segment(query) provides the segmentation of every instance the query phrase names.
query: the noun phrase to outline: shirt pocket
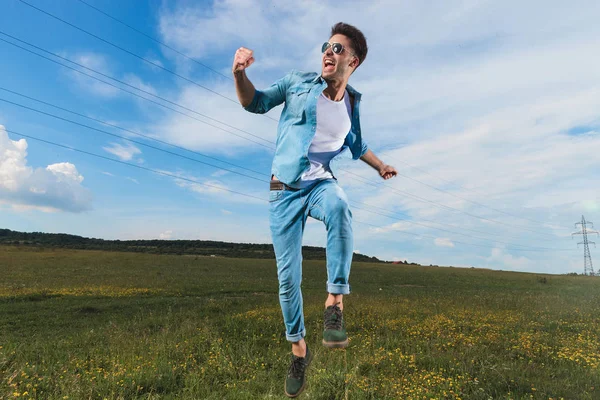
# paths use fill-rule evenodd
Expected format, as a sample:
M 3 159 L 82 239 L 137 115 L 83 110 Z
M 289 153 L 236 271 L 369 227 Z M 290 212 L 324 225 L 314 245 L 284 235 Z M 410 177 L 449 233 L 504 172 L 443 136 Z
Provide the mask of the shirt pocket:
M 302 85 L 300 86 L 295 86 L 289 89 L 287 94 L 286 101 L 286 106 L 288 112 L 294 115 L 299 116 L 303 113 L 309 94 L 311 87 Z

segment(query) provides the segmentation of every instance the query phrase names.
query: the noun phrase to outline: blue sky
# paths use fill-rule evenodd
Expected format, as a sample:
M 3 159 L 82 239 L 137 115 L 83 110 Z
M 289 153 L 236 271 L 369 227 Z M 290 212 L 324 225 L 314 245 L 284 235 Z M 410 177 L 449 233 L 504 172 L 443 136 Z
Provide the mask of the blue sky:
M 229 78 L 233 54 L 240 45 L 255 50 L 256 62 L 247 73 L 258 88 L 265 87 L 292 69 L 319 71 L 321 46 L 334 22 L 345 21 L 362 29 L 369 42 L 369 56 L 349 82 L 363 94 L 361 114 L 364 134 L 372 150 L 402 174 L 385 184 L 365 163 L 343 160 L 337 176 L 354 206 L 355 250 L 389 260 L 548 273 L 583 272 L 583 252 L 570 237 L 582 215 L 594 222 L 600 213 L 600 57 L 597 52 L 599 6 L 597 2 L 504 1 L 350 2 L 343 9 L 336 2 L 168 1 L 138 1 L 86 0 L 91 4 L 227 76 L 221 76 L 125 27 L 77 0 L 26 0 L 33 5 L 188 79 L 184 80 L 44 14 L 17 0 L 6 0 L 0 16 L 0 39 L 16 42 L 5 33 L 128 84 L 112 83 L 129 91 L 144 90 L 141 95 L 172 108 L 161 107 L 0 41 L 0 87 L 114 125 L 109 127 L 0 89 L 0 98 L 140 142 L 136 144 L 0 101 L 0 227 L 24 231 L 60 232 L 110 239 L 199 239 L 269 243 L 267 199 L 267 185 L 280 107 L 264 116 L 250 114 L 227 98 L 236 99 L 233 84 Z M 318 221 L 308 221 L 304 243 L 324 247 L 326 230 Z M 142 167 L 120 164 L 19 136 L 17 132 Z M 133 135 L 134 131 L 179 147 L 172 147 Z M 189 158 L 246 174 L 242 176 L 194 161 Z M 187 159 L 153 149 L 142 144 L 184 155 Z

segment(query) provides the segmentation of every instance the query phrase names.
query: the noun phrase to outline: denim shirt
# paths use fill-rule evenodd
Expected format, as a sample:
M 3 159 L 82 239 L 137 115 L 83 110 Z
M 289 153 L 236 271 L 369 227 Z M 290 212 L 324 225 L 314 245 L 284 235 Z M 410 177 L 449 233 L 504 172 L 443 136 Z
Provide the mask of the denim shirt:
M 303 173 L 310 169 L 310 162 L 308 158 L 308 151 L 316 131 L 317 123 L 317 100 L 329 84 L 317 73 L 307 73 L 294 70 L 263 91 L 256 90 L 253 100 L 245 109 L 250 112 L 262 114 L 284 102 L 286 102 L 279 120 L 275 154 L 273 161 L 271 173 L 284 183 L 290 185 L 299 180 Z M 359 112 L 361 94 L 347 84 L 346 88 L 351 97 L 352 112 L 351 121 L 351 128 L 345 139 L 341 152 L 333 159 L 337 159 L 349 148 L 353 159 L 359 159 L 367 150 L 367 146 L 361 135 Z

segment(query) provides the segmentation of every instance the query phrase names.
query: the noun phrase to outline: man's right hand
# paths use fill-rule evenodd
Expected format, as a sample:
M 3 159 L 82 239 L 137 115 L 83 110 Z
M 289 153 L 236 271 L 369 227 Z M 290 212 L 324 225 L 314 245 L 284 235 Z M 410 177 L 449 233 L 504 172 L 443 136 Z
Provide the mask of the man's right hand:
M 240 47 L 235 53 L 232 71 L 234 75 L 239 73 L 243 71 L 247 68 L 254 62 L 253 51 L 244 47 Z

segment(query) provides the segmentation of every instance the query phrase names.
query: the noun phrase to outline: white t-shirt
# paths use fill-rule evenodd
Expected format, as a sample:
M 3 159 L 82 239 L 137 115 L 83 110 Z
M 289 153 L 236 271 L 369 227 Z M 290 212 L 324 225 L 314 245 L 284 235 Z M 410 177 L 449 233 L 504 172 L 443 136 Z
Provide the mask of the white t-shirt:
M 329 163 L 340 152 L 346 137 L 350 131 L 351 127 L 351 108 L 349 94 L 345 90 L 344 97 L 341 101 L 333 101 L 329 99 L 323 94 L 320 95 L 317 102 L 317 123 L 315 135 L 308 150 L 308 158 L 310 162 L 310 169 L 302 175 L 299 181 L 295 182 L 294 187 L 301 188 L 307 187 L 319 180 L 333 178 Z

